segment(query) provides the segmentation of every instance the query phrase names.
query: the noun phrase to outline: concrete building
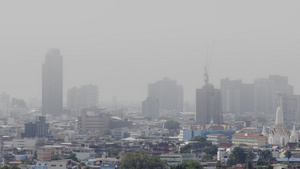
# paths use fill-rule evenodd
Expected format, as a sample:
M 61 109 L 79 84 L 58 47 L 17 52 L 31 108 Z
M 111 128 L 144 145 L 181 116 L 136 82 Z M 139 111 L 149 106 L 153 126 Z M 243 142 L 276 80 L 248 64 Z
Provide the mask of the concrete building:
M 81 110 L 81 128 L 85 130 L 101 130 L 110 128 L 110 115 L 103 113 L 102 113 L 100 109 L 94 108 L 86 108 Z
M 49 123 L 46 123 L 46 117 L 42 116 L 37 116 L 36 119 L 35 123 L 30 122 L 25 124 L 25 131 L 26 132 L 22 133 L 22 137 L 31 138 L 37 137 L 39 138 L 46 137 L 48 135 L 49 131 Z
M 300 121 L 300 95 L 292 95 L 282 94 L 278 94 L 277 100 L 276 101 L 276 105 L 277 107 L 281 107 L 283 112 L 283 117 L 285 125 L 289 128 L 291 127 L 293 123 L 299 123 Z
M 47 167 L 47 169 L 67 169 L 67 166 L 68 160 L 56 160 L 48 162 Z
M 216 124 L 220 124 L 221 116 L 221 108 L 222 110 L 221 103 L 221 93 L 219 89 L 215 89 L 213 85 L 209 84 L 205 84 L 201 89 L 197 89 L 196 92 L 196 124 L 208 124 L 212 122 Z
M 60 50 L 58 49 L 51 49 L 46 55 L 44 64 L 42 66 L 42 113 L 44 114 L 59 115 L 62 113 L 63 101 L 63 58 L 61 54 L 60 56 Z
M 148 86 L 148 98 L 159 101 L 159 109 L 162 110 L 174 112 L 182 112 L 183 110 L 183 88 L 181 85 L 177 85 L 177 82 L 168 78 L 164 78 L 163 80 L 158 81 L 155 83 L 150 83 Z
M 227 136 L 223 134 L 209 134 L 207 135 L 206 136 L 208 141 L 212 141 L 210 142 L 215 145 L 219 145 L 221 143 L 227 143 Z
M 236 114 L 236 115 L 245 113 L 246 112 L 253 112 L 254 110 L 254 85 L 252 84 L 246 84 L 242 83 L 242 80 L 230 80 L 228 78 L 224 79 L 221 79 L 221 87 L 222 106 L 222 110 L 223 112 Z
M 149 97 L 144 101 L 142 103 L 142 115 L 146 117 L 157 118 L 159 118 L 159 101 L 158 99 L 154 99 L 150 97 Z
M 265 78 L 257 79 L 254 80 L 254 93 L 255 95 L 254 100 L 255 112 L 262 112 L 266 113 L 271 114 L 275 113 L 277 107 L 276 104 L 276 98 L 278 97 L 278 93 L 290 95 L 293 95 L 293 88 L 292 86 L 288 84 L 288 77 L 276 75 L 270 75 L 269 78 Z
M 34 149 L 36 145 L 37 140 L 34 138 L 35 139 L 29 138 L 20 139 L 14 138 L 13 141 L 13 147 L 16 148 L 23 148 Z
M 162 154 L 160 155 L 160 159 L 167 162 L 168 166 L 171 166 L 181 164 L 182 162 L 186 162 L 190 161 L 195 160 L 195 154 L 187 153 L 183 153 L 179 154 Z
M 75 87 L 68 90 L 67 97 L 67 106 L 69 109 L 79 111 L 81 107 L 82 108 L 98 107 L 99 105 L 99 91 L 98 86 L 90 84 L 89 85 L 85 85 L 80 87 L 80 88 Z
M 255 147 L 263 146 L 268 144 L 268 137 L 261 135 L 263 134 L 257 133 L 236 133 L 232 135 L 232 142 L 234 145 L 238 145 L 243 144 L 250 146 L 257 146 Z

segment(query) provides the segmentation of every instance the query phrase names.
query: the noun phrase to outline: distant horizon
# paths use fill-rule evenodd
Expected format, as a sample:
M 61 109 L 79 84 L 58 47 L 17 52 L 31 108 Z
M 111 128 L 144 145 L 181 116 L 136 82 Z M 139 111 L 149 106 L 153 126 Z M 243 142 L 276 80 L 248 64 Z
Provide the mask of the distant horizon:
M 290 1 L 286 2 L 273 0 L 240 2 L 235 0 L 221 1 L 214 0 L 208 1 L 160 1 L 159 5 L 154 1 L 119 1 L 115 0 L 105 1 L 56 1 L 43 2 L 32 0 L 18 2 L 6 1 L 0 6 L 0 46 L 0 75 L 1 79 L 0 92 L 4 92 L 13 97 L 27 99 L 35 97 L 42 98 L 42 65 L 47 51 L 52 48 L 59 48 L 64 61 L 64 80 L 63 97 L 65 103 L 67 90 L 72 87 L 93 84 L 99 86 L 99 101 L 110 101 L 115 95 L 120 100 L 130 100 L 134 102 L 140 102 L 147 97 L 147 84 L 167 77 L 175 80 L 184 87 L 184 100 L 195 101 L 195 90 L 202 87 L 204 83 L 204 68 L 207 64 L 207 56 L 212 55 L 209 67 L 210 82 L 219 88 L 219 80 L 228 77 L 232 79 L 242 79 L 244 83 L 251 83 L 254 79 L 267 77 L 274 74 L 289 77 L 289 84 L 294 85 L 294 94 L 300 94 L 300 81 L 298 74 L 300 59 L 300 33 L 299 12 L 300 1 Z

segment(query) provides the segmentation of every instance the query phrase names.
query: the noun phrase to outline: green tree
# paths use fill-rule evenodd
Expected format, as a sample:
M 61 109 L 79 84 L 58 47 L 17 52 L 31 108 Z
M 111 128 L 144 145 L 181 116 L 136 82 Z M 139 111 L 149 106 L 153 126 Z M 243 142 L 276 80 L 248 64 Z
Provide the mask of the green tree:
M 192 141 L 198 141 L 199 145 L 198 143 L 199 148 L 202 148 L 212 146 L 212 143 L 211 142 L 206 140 L 206 137 L 202 136 L 196 136 L 194 137 L 193 137 L 189 140 Z
M 205 147 L 203 150 L 203 152 L 207 153 L 205 154 L 210 154 L 212 156 L 217 155 L 218 149 L 219 148 L 215 145 L 213 145 L 209 147 Z
M 108 149 L 109 157 L 116 157 L 119 153 L 118 149 L 117 149 L 113 147 L 109 147 Z
M 70 159 L 77 162 L 80 162 L 80 160 L 78 160 L 75 153 L 71 153 L 70 155 L 65 158 L 66 159 Z
M 212 155 L 208 154 L 205 154 L 202 159 L 204 162 L 208 162 L 213 160 L 213 159 Z
M 123 159 L 122 158 L 120 169 L 166 169 L 167 167 L 164 163 L 158 156 L 154 155 L 142 150 L 140 150 L 138 151 L 126 153 Z
M 245 163 L 246 161 L 247 154 L 246 154 L 244 149 L 240 147 L 235 147 L 232 152 L 232 153 L 229 157 L 228 162 L 227 160 L 227 165 L 232 166 L 232 165 L 241 164 Z
M 184 162 L 182 163 L 177 165 L 171 166 L 171 169 L 203 169 L 203 167 L 200 162 L 194 161 L 193 160 L 188 162 Z
M 101 132 L 103 136 L 104 135 L 111 135 L 112 133 L 113 132 L 109 129 L 105 129 Z
M 180 148 L 180 153 L 190 153 L 192 148 L 192 145 L 190 144 L 188 144 Z
M 95 156 L 95 158 L 99 158 L 103 156 L 102 155 L 101 153 L 96 153 Z
M 262 166 L 267 164 L 267 161 L 265 159 L 261 158 L 260 157 L 257 161 L 257 165 Z
M 252 161 L 248 160 L 247 159 L 246 165 L 246 169 L 253 169 L 253 165 Z
M 180 123 L 176 121 L 172 120 L 167 120 L 169 121 L 165 122 L 164 127 L 169 130 L 179 129 L 180 125 Z
M 273 169 L 274 167 L 269 163 L 266 167 L 266 169 Z
M 247 153 L 246 159 L 250 161 L 253 161 L 255 158 L 255 153 L 254 155 L 253 151 L 249 150 Z
M 289 159 L 291 158 L 292 154 L 290 150 L 287 150 L 284 154 L 287 159 L 288 157 L 288 165 L 289 163 Z

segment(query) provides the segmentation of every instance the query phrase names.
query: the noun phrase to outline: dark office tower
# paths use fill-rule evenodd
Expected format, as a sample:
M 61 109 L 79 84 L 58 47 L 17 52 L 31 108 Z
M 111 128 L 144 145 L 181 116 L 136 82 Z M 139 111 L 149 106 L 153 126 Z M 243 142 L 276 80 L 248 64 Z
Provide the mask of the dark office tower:
M 58 49 L 52 49 L 47 52 L 45 59 L 45 62 L 42 67 L 42 99 L 42 113 L 45 114 L 58 115 L 62 112 L 63 96 L 63 58 L 60 54 L 60 50 Z
M 209 84 L 207 84 L 201 88 L 196 90 L 196 123 L 199 124 L 208 124 L 212 122 L 216 124 L 220 124 L 221 106 L 221 93 L 219 89 L 215 89 L 213 85 Z
M 33 138 L 36 137 L 40 138 L 45 137 L 48 135 L 49 131 L 49 123 L 46 123 L 46 117 L 42 116 L 37 116 L 36 119 L 35 123 L 30 122 L 25 124 L 25 133 L 22 133 L 22 137 L 24 138 L 25 137 Z

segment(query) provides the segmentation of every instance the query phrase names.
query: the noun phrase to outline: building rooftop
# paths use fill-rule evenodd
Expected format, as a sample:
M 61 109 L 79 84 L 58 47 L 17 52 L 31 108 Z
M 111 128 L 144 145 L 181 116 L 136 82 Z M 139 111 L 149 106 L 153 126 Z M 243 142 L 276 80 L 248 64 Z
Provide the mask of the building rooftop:
M 233 137 L 247 137 L 262 138 L 266 138 L 268 137 L 264 136 L 260 133 L 236 133 L 231 136 Z

